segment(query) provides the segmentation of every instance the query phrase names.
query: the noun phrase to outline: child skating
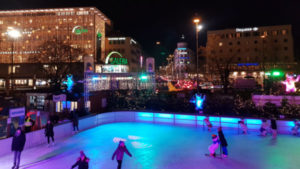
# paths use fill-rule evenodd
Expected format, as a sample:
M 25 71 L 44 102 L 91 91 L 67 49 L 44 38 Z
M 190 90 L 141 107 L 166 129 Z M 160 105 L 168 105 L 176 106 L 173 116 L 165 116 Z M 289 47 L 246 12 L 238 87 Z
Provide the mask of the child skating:
M 208 128 L 208 131 L 211 131 L 212 125 L 210 121 L 209 122 L 209 118 L 207 115 L 206 118 L 204 120 L 205 123 Z
M 118 163 L 117 169 L 121 169 L 123 157 L 124 156 L 124 152 L 131 157 L 132 157 L 131 153 L 128 151 L 125 145 L 124 141 L 120 141 L 119 144 L 119 145 L 113 154 L 112 159 L 113 161 L 114 159 L 115 155 Z
M 218 130 L 218 134 L 222 148 L 222 156 L 223 158 L 227 158 L 228 156 L 227 146 L 228 146 L 226 139 L 224 135 L 221 127 L 219 127 Z
M 246 134 L 247 134 L 247 130 L 248 130 L 247 126 L 244 120 L 245 119 L 242 119 L 239 121 L 238 122 L 241 127 L 243 132 L 241 133 Z
M 272 138 L 275 139 L 277 138 L 277 124 L 276 119 L 274 116 L 271 120 L 271 124 L 272 134 Z
M 216 157 L 216 155 L 215 151 L 218 149 L 219 145 L 219 140 L 217 135 L 213 134 L 212 136 L 212 140 L 213 142 L 209 147 L 208 149 L 210 153 L 209 156 L 214 157 Z
M 260 130 L 261 135 L 260 133 L 261 136 L 266 136 L 268 127 L 269 127 L 269 125 L 266 119 L 263 119 L 262 122 Z

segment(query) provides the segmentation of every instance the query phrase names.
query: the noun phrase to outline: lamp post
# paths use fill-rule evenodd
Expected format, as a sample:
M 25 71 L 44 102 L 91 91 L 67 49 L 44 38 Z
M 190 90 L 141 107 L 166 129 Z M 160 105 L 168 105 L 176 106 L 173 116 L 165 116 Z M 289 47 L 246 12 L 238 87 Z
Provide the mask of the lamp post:
M 200 21 L 200 19 L 198 18 L 194 18 L 193 22 L 195 23 L 196 33 L 196 63 L 197 61 L 196 65 L 196 69 L 197 77 L 196 81 L 197 87 L 197 93 L 199 93 L 199 79 L 198 64 L 199 64 L 198 61 L 198 45 L 199 47 L 198 42 L 199 37 L 197 36 L 199 36 L 199 32 L 202 28 L 202 25 L 199 25 Z
M 14 58 L 13 51 L 14 53 L 14 41 L 20 37 L 21 37 L 21 32 L 18 30 L 12 27 L 8 27 L 7 31 L 7 35 L 12 39 L 11 48 L 11 61 L 10 76 L 10 84 L 12 92 L 13 90 L 13 86 L 14 84 L 13 81 L 14 83 L 13 78 L 13 74 Z
M 265 91 L 265 62 L 264 49 L 265 47 L 264 46 L 266 35 L 263 35 L 261 36 L 262 40 L 262 53 L 263 59 L 262 57 L 263 61 L 263 91 Z

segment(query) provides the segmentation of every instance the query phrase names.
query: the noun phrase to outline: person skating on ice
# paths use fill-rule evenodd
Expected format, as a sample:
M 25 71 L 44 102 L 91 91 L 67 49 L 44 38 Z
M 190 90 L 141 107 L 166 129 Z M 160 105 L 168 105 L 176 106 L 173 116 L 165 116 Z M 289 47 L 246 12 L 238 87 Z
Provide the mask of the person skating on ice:
M 275 139 L 277 138 L 277 124 L 276 119 L 274 116 L 271 120 L 271 124 L 272 134 L 272 138 Z
M 12 142 L 11 149 L 14 153 L 14 163 L 12 169 L 19 169 L 21 153 L 23 151 L 25 144 L 26 140 L 26 136 L 24 132 L 22 131 L 20 127 L 18 127 L 13 137 Z
M 209 147 L 208 149 L 210 153 L 210 157 L 211 156 L 215 157 L 216 155 L 215 151 L 218 149 L 219 145 L 219 140 L 217 135 L 213 134 L 212 137 L 212 142 L 213 142 Z
M 268 127 L 269 127 L 269 125 L 266 119 L 263 119 L 262 122 L 260 130 L 261 136 L 266 136 Z
M 113 154 L 112 159 L 113 161 L 116 155 L 116 159 L 118 163 L 117 169 L 121 169 L 122 165 L 122 159 L 123 161 L 124 153 L 125 153 L 131 157 L 132 157 L 131 153 L 128 150 L 125 145 L 124 141 L 120 141 L 118 146 L 114 153 Z
M 210 121 L 209 120 L 209 116 L 206 116 L 206 118 L 204 120 L 205 123 L 208 128 L 208 131 L 211 131 L 212 125 Z
M 52 140 L 52 145 L 54 145 L 54 136 L 53 125 L 51 121 L 49 120 L 48 119 L 45 129 L 45 136 L 47 137 L 48 145 L 49 147 L 50 143 L 50 137 Z
M 243 133 L 243 134 L 247 134 L 247 130 L 248 130 L 247 126 L 244 120 L 245 119 L 242 119 L 239 121 L 238 122 L 242 129 Z
M 227 148 L 228 144 L 226 139 L 224 135 L 221 127 L 219 127 L 218 130 L 218 134 L 221 146 L 222 146 L 222 155 L 225 159 L 226 158 L 228 157 L 228 153 Z
M 71 169 L 72 167 L 72 169 L 76 167 L 77 165 L 78 167 L 78 169 L 88 169 L 89 167 L 89 157 L 88 159 L 83 151 L 80 151 L 80 157 L 79 157 L 74 165 L 72 165 Z

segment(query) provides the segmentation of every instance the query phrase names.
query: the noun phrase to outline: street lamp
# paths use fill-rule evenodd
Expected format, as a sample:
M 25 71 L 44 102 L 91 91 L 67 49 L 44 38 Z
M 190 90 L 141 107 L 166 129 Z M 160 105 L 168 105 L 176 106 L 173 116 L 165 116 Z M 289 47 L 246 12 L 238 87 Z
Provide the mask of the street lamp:
M 10 74 L 10 78 L 11 84 L 10 82 L 11 88 L 12 91 L 13 89 L 13 84 L 14 86 L 13 79 L 13 72 L 14 58 L 13 54 L 14 50 L 14 41 L 20 37 L 21 37 L 21 32 L 18 30 L 12 27 L 8 27 L 7 31 L 7 35 L 12 39 L 11 50 L 11 65 Z
M 194 21 L 196 28 L 195 26 L 196 30 L 196 63 L 197 61 L 196 65 L 196 69 L 197 77 L 196 81 L 197 83 L 196 82 L 197 86 L 197 91 L 199 94 L 199 79 L 198 64 L 199 64 L 198 61 L 198 45 L 199 47 L 198 42 L 199 31 L 204 27 L 201 25 L 199 25 L 200 21 L 200 19 L 198 18 L 194 18 L 193 23 Z

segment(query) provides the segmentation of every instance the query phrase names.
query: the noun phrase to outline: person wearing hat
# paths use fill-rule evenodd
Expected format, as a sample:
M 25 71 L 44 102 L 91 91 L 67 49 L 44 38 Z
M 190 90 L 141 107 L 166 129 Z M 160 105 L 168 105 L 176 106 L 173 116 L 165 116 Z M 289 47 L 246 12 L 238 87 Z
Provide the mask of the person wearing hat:
M 210 153 L 210 157 L 211 156 L 215 157 L 216 155 L 215 151 L 218 149 L 219 145 L 219 140 L 217 135 L 213 134 L 212 136 L 212 140 L 213 142 L 209 147 L 208 149 Z
M 78 166 L 78 169 L 88 169 L 89 167 L 89 163 L 88 165 L 89 161 L 89 157 L 88 159 L 83 151 L 80 151 L 80 156 L 77 160 L 77 161 L 74 165 L 73 164 L 71 168 L 73 169 L 74 168 L 77 166 Z
M 23 150 L 25 145 L 26 139 L 25 133 L 24 133 L 20 127 L 18 127 L 13 137 L 12 142 L 11 149 L 14 153 L 14 164 L 12 168 L 13 169 L 19 169 L 21 153 Z
M 227 148 L 228 144 L 223 132 L 221 127 L 219 127 L 218 130 L 218 134 L 222 148 L 222 155 L 225 159 L 228 155 L 228 153 Z
M 112 159 L 113 161 L 114 159 L 115 155 L 118 163 L 117 169 L 121 169 L 123 157 L 124 157 L 124 152 L 131 157 L 132 157 L 131 153 L 128 150 L 125 145 L 124 141 L 120 141 L 119 144 L 119 145 L 113 154 Z

